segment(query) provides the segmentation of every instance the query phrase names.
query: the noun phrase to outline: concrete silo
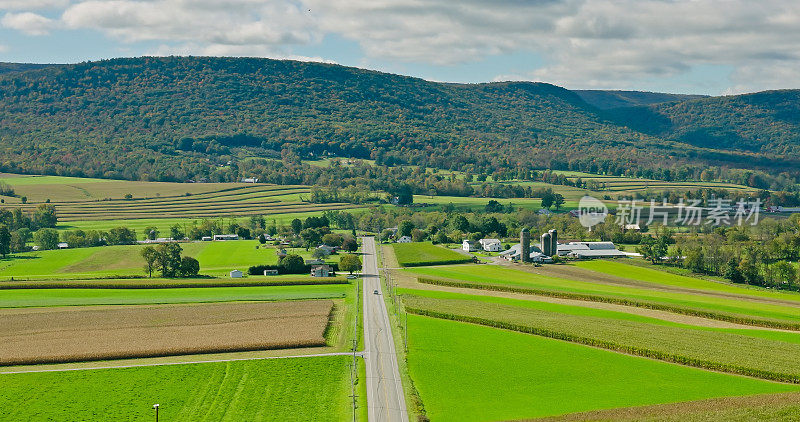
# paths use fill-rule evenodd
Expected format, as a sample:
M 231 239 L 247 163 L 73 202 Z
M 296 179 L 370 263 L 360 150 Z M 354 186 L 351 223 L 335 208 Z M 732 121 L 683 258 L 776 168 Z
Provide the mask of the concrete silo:
M 530 262 L 530 233 L 527 228 L 523 228 L 520 233 L 520 260 L 523 262 Z
M 551 245 L 552 247 L 551 237 L 550 233 L 545 233 L 540 236 L 541 242 L 541 250 L 543 255 L 547 256 L 551 256 Z
M 550 243 L 551 241 L 550 248 L 551 254 L 547 255 L 550 256 L 557 255 L 558 251 L 557 247 L 558 243 L 558 233 L 556 229 L 552 229 L 548 232 L 550 235 Z

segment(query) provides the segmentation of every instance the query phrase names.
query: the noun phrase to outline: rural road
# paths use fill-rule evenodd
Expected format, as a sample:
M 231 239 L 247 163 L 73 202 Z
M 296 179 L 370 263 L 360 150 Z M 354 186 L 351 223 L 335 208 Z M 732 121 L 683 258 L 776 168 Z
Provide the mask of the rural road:
M 363 307 L 364 319 L 363 323 L 365 352 L 364 356 L 366 367 L 366 380 L 369 421 L 408 421 L 408 417 L 390 323 L 383 298 L 377 263 L 376 247 L 374 237 L 365 237 L 361 239 L 364 262 L 363 269 L 364 300 Z M 381 294 L 374 294 L 376 290 Z

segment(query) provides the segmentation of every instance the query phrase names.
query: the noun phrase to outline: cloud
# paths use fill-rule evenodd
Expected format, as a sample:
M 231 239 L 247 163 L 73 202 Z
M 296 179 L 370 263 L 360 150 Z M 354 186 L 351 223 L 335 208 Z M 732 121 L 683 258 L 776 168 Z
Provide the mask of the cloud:
M 27 10 L 50 9 L 54 9 L 66 7 L 69 3 L 69 0 L 0 0 L 0 10 Z
M 99 30 L 125 43 L 156 40 L 165 42 L 173 48 L 191 53 L 210 52 L 217 54 L 256 55 L 284 50 L 288 46 L 310 43 L 319 40 L 321 36 L 309 16 L 296 5 L 288 2 L 265 2 L 254 0 L 238 0 L 222 2 L 214 0 L 166 0 L 144 1 L 120 0 L 91 0 L 72 5 L 63 12 L 62 19 L 67 27 L 77 29 L 94 29 Z
M 0 20 L 0 24 L 5 27 L 17 30 L 29 35 L 47 35 L 50 29 L 52 29 L 55 23 L 53 20 L 37 14 L 29 12 L 24 12 L 20 13 L 8 13 Z

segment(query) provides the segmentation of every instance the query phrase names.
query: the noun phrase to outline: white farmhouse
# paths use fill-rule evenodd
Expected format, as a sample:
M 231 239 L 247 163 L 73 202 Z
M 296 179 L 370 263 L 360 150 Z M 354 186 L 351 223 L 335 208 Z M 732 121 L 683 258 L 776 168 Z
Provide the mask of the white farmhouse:
M 465 239 L 462 243 L 462 249 L 466 252 L 474 252 L 478 250 L 478 243 L 470 240 Z
M 483 250 L 489 252 L 499 252 L 503 250 L 500 240 L 496 239 L 485 238 L 478 240 Z

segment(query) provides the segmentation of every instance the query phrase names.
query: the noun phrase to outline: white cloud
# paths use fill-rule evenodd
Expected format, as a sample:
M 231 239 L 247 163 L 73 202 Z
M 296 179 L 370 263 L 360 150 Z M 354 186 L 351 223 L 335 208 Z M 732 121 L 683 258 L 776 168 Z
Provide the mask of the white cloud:
M 23 12 L 21 13 L 6 13 L 0 21 L 0 24 L 5 27 L 17 30 L 29 35 L 47 35 L 53 27 L 55 22 L 53 20 L 37 14 L 29 12 Z
M 72 5 L 63 12 L 62 19 L 67 27 L 78 29 L 90 28 L 102 31 L 126 43 L 155 40 L 166 42 L 169 48 L 195 54 L 204 53 L 239 55 L 262 55 L 266 52 L 281 52 L 288 46 L 318 41 L 322 35 L 316 31 L 312 19 L 296 5 L 289 2 L 265 2 L 254 0 L 241 0 L 221 2 L 214 0 L 165 0 L 143 1 L 121 0 L 91 0 Z
M 69 3 L 69 0 L 0 0 L 0 10 L 28 10 L 49 9 L 53 9 L 66 7 Z

